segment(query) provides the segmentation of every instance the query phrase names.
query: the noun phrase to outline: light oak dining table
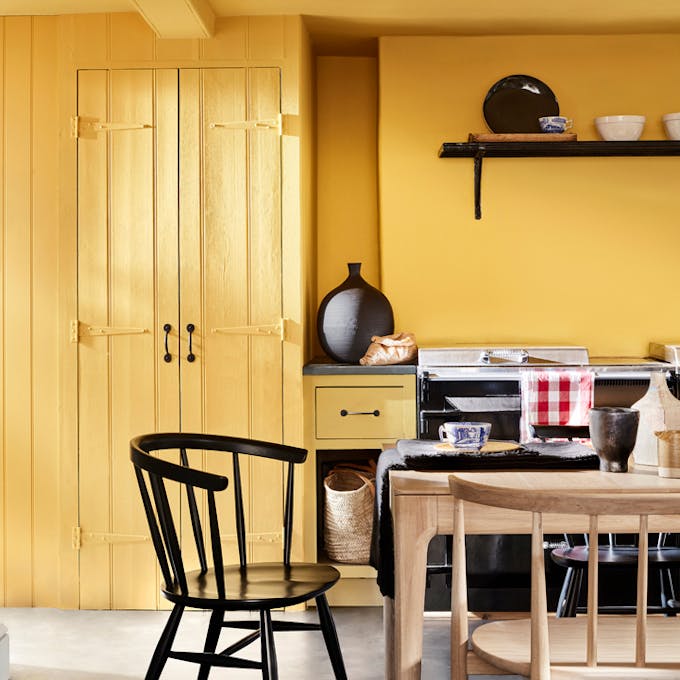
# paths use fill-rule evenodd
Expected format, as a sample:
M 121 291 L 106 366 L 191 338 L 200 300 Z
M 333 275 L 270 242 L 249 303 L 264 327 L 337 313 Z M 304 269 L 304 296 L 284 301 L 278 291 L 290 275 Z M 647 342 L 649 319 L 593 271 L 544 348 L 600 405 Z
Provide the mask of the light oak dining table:
M 385 680 L 418 680 L 421 676 L 424 604 L 428 544 L 435 535 L 453 535 L 453 497 L 450 492 L 449 477 L 453 472 L 423 472 L 408 470 L 391 470 L 390 475 L 390 502 L 394 539 L 394 598 L 384 598 L 385 644 Z M 465 534 L 531 534 L 531 512 L 501 509 L 465 502 Z M 592 470 L 578 471 L 590 486 L 600 478 L 607 487 L 618 485 L 624 493 L 626 488 L 647 489 L 651 491 L 680 491 L 680 479 L 658 478 L 656 468 L 638 466 L 625 473 L 608 473 Z M 550 514 L 544 516 L 544 533 L 586 533 L 590 527 L 587 515 Z M 638 529 L 637 517 L 602 517 L 600 524 L 601 533 L 635 533 Z M 649 532 L 680 532 L 680 516 L 664 517 L 650 516 Z M 547 469 L 541 474 L 557 476 L 564 471 Z M 451 677 L 456 672 L 452 658 Z M 519 470 L 510 474 L 522 474 Z

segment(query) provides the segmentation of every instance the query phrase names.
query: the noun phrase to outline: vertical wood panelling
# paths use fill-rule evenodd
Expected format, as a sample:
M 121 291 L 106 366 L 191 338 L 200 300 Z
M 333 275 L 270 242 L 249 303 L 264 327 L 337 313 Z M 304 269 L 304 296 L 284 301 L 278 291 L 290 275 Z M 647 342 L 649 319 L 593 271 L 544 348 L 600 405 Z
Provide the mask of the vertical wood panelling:
M 154 45 L 155 59 L 159 61 L 172 60 L 193 60 L 198 59 L 199 53 L 199 41 L 186 39 L 163 39 L 155 38 Z
M 182 150 L 181 175 L 183 181 L 180 255 L 182 324 L 193 323 L 197 326 L 197 361 L 192 365 L 183 362 L 182 379 L 182 429 L 221 433 L 249 437 L 247 394 L 248 390 L 247 337 L 215 334 L 211 329 L 247 324 L 246 248 L 245 149 L 245 131 L 210 126 L 246 119 L 245 69 L 181 70 L 180 77 L 182 84 L 180 100 L 183 112 L 180 136 Z M 217 499 L 227 526 L 234 526 L 233 489 L 229 489 Z M 231 461 L 217 454 L 207 454 L 205 468 L 220 473 L 231 473 Z M 235 543 L 231 542 L 226 548 L 229 560 L 237 559 Z M 247 465 L 242 465 L 244 488 L 249 486 L 250 472 Z M 186 192 L 185 178 L 191 193 Z
M 0 494 L 0 605 L 103 607 L 156 606 L 156 594 L 138 573 L 155 569 L 149 545 L 94 545 L 86 539 L 80 551 L 72 550 L 69 536 L 79 517 L 83 532 L 146 534 L 137 491 L 131 483 L 127 445 L 132 430 L 177 429 L 181 393 L 183 428 L 280 439 L 282 428 L 276 417 L 251 417 L 249 407 L 267 400 L 266 413 L 281 400 L 281 385 L 249 374 L 250 360 L 258 356 L 270 364 L 280 353 L 274 339 L 211 335 L 211 327 L 275 322 L 261 315 L 282 304 L 271 275 L 281 254 L 275 216 L 259 210 L 254 231 L 247 221 L 246 132 L 207 129 L 209 107 L 222 121 L 245 119 L 246 69 L 197 70 L 193 130 L 189 137 L 177 132 L 177 70 L 157 71 L 156 98 L 145 99 L 145 111 L 157 114 L 155 130 L 108 133 L 84 132 L 78 141 L 69 137 L 67 123 L 78 107 L 84 117 L 106 122 L 112 112 L 107 96 L 107 74 L 86 68 L 138 68 L 168 62 L 243 66 L 249 60 L 269 60 L 285 69 L 291 114 L 298 85 L 296 18 L 220 19 L 214 39 L 199 41 L 159 41 L 137 15 L 129 14 L 0 18 L 0 126 L 0 216 Z M 84 335 L 78 344 L 69 343 L 68 323 L 78 317 L 85 326 L 127 325 L 148 327 L 149 334 L 109 339 Z M 172 322 L 170 365 L 162 361 L 163 325 L 178 310 L 177 242 L 188 278 L 181 299 L 189 304 Z M 109 225 L 109 160 L 116 191 L 131 192 Z M 140 351 L 144 356 L 142 375 L 127 383 L 110 378 L 128 373 Z M 269 472 L 244 469 L 247 485 L 253 472 L 267 485 L 280 485 L 280 471 Z M 265 169 L 260 198 L 276 194 L 276 170 Z M 196 323 L 194 366 L 187 362 L 186 323 Z M 147 135 L 143 153 L 117 138 L 136 134 Z M 248 531 L 278 531 L 280 522 L 249 522 Z M 152 295 L 154 302 L 138 322 L 133 306 Z M 252 110 L 269 107 L 252 80 Z M 182 142 L 183 183 L 178 184 L 177 138 Z M 178 234 L 178 191 L 182 191 L 182 238 Z M 289 374 L 299 381 L 300 361 L 290 361 Z M 81 81 L 94 89 L 78 98 L 78 68 Z M 109 280 L 124 291 L 109 301 Z M 77 292 L 77 280 L 97 282 Z M 204 461 L 225 471 L 225 461 Z M 155 283 L 149 283 L 149 267 L 159 275 Z M 294 237 L 298 228 L 294 219 L 287 226 Z M 77 203 L 76 175 L 82 195 Z M 291 153 L 287 166 L 298 163 Z
M 76 42 L 72 17 L 62 17 L 58 19 L 56 60 L 59 70 L 58 82 L 59 172 L 58 190 L 59 194 L 59 218 L 55 228 L 58 233 L 58 247 L 54 254 L 58 264 L 58 278 L 53 282 L 59 290 L 59 320 L 55 335 L 59 348 L 59 389 L 52 397 L 59 412 L 59 475 L 54 481 L 60 492 L 60 512 L 59 551 L 52 560 L 58 567 L 58 579 L 55 583 L 62 607 L 75 608 L 79 605 L 78 554 L 72 547 L 72 528 L 78 524 L 78 419 L 74 416 L 78 411 L 78 344 L 72 342 L 68 331 L 71 323 L 77 316 L 77 142 L 69 132 L 70 119 L 77 111 L 77 73 L 71 66 Z
M 71 40 L 69 46 L 73 51 L 72 59 L 76 63 L 83 63 L 105 61 L 109 55 L 109 30 L 108 15 L 102 14 L 87 14 L 85 15 L 76 15 L 71 18 L 73 25 L 73 33 L 69 36 Z
M 5 293 L 5 470 L 8 482 L 5 489 L 6 517 L 5 541 L 12 555 L 6 566 L 6 604 L 10 606 L 30 604 L 33 600 L 32 591 L 33 476 L 31 361 L 32 327 L 31 194 L 31 123 L 32 109 L 31 86 L 32 70 L 31 66 L 32 20 L 25 16 L 5 19 L 5 167 L 8 171 L 5 176 L 5 258 L 4 263 Z
M 313 203 L 313 164 L 309 161 L 310 145 L 314 137 L 312 128 L 313 118 L 311 88 L 312 63 L 308 36 L 302 24 L 293 17 L 287 17 L 284 22 L 284 53 L 288 60 L 282 72 L 281 103 L 283 114 L 298 116 L 299 126 L 297 135 L 284 135 L 281 142 L 282 184 L 282 300 L 283 316 L 291 321 L 289 328 L 290 335 L 283 347 L 283 427 L 284 444 L 304 446 L 303 417 L 302 365 L 305 359 L 311 357 L 306 352 L 306 344 L 309 300 L 315 266 L 312 256 L 314 243 L 311 214 Z M 296 519 L 293 538 L 293 559 L 302 559 L 304 551 L 302 531 L 315 531 L 315 520 L 305 525 L 305 500 L 304 489 L 309 487 L 307 475 L 315 476 L 315 455 L 311 454 L 304 468 L 304 477 L 298 473 L 295 494 Z
M 115 327 L 144 328 L 144 334 L 113 336 L 110 342 L 111 429 L 110 433 L 112 514 L 110 528 L 114 534 L 146 535 L 147 529 L 129 456 L 129 441 L 133 435 L 156 430 L 156 339 L 159 329 L 155 314 L 156 275 L 154 213 L 154 147 L 153 142 L 154 114 L 154 73 L 150 70 L 111 71 L 111 122 L 146 124 L 149 129 L 112 131 L 110 145 L 110 285 L 109 294 L 110 324 Z M 154 607 L 156 595 L 149 586 L 154 582 L 156 566 L 149 544 L 132 543 L 113 544 L 112 550 L 113 582 L 112 604 L 114 608 Z
M 280 137 L 276 131 L 264 129 L 250 132 L 248 150 L 249 279 L 248 284 L 250 302 L 249 317 L 251 324 L 277 322 L 282 316 L 281 283 L 281 164 Z M 278 337 L 253 336 L 250 341 L 251 362 L 249 368 L 251 391 L 250 399 L 251 433 L 256 438 L 281 442 L 283 437 L 282 408 L 282 343 Z M 251 513 L 253 520 L 252 533 L 265 534 L 278 531 L 282 525 L 282 515 L 284 482 L 281 464 L 254 459 L 252 463 L 252 486 L 259 494 L 253 493 Z M 280 110 L 280 70 L 275 68 L 256 68 L 248 70 L 248 115 L 251 120 L 274 119 Z M 259 561 L 275 560 L 280 556 L 281 544 L 266 543 L 253 543 L 253 558 Z M 268 488 L 266 512 L 256 512 L 256 508 L 262 508 L 261 493 Z
M 209 39 L 200 41 L 200 52 L 202 60 L 222 60 L 229 59 L 242 60 L 246 59 L 247 47 L 248 18 L 244 17 L 217 18 L 215 35 Z
M 184 273 L 179 282 L 178 312 L 179 316 L 178 358 L 180 369 L 180 381 L 181 401 L 179 415 L 182 431 L 202 432 L 204 428 L 203 417 L 204 397 L 201 374 L 204 358 L 202 338 L 204 334 L 204 321 L 202 317 L 201 289 L 201 184 L 202 178 L 200 156 L 201 141 L 203 134 L 201 124 L 200 69 L 184 69 L 179 71 L 179 130 L 178 134 L 179 154 L 179 175 L 181 179 L 181 199 L 179 203 L 179 228 L 178 249 L 179 271 Z M 188 335 L 186 327 L 189 322 L 197 327 L 192 342 L 192 350 L 197 360 L 192 364 L 187 360 L 188 350 Z M 202 453 L 192 452 L 189 459 L 190 465 L 201 468 L 207 464 Z M 182 517 L 182 537 L 192 536 L 187 512 Z M 198 560 L 195 549 L 191 548 L 188 563 L 192 568 L 197 568 Z M 205 517 L 206 509 L 206 495 L 201 492 L 199 502 Z M 218 494 L 218 501 L 227 509 L 225 494 Z M 224 461 L 219 460 L 215 463 L 224 472 L 226 467 Z M 206 454 L 208 469 L 210 465 L 211 454 Z M 193 542 L 185 539 L 184 546 Z
M 280 137 L 275 130 L 262 129 L 248 132 L 248 212 L 249 218 L 248 253 L 249 324 L 276 323 L 282 316 L 281 283 L 281 164 Z M 251 430 L 254 437 L 281 442 L 282 432 L 281 418 L 271 416 L 282 412 L 281 344 L 279 338 L 254 336 L 251 340 Z M 280 71 L 274 68 L 249 69 L 249 86 L 248 117 L 252 120 L 265 120 L 275 118 L 280 110 Z
M 100 390 L 101 385 L 108 386 L 107 338 L 84 336 L 78 344 L 79 401 L 78 405 L 79 437 L 79 509 L 80 521 L 88 531 L 109 531 L 110 506 L 109 423 L 110 404 L 108 390 Z M 88 284 L 79 286 L 77 314 L 82 326 L 109 326 L 107 297 L 109 272 L 108 219 L 108 147 L 106 134 L 82 134 L 78 142 L 78 282 Z M 109 549 L 102 547 L 80 550 L 80 574 L 100 574 L 96 579 L 80 579 L 80 605 L 85 608 L 109 608 L 111 600 L 109 586 L 111 575 Z M 108 121 L 108 80 L 106 71 L 81 71 L 78 76 L 78 114 L 86 120 Z
M 202 134 L 201 125 L 200 72 L 197 68 L 179 71 L 179 173 L 182 179 L 182 199 L 179 203 L 179 270 L 186 272 L 179 284 L 180 313 L 179 318 L 179 360 L 181 369 L 181 389 L 183 393 L 180 422 L 182 431 L 203 431 L 203 394 L 201 383 L 200 368 L 203 362 L 202 337 L 204 331 L 202 317 L 200 273 L 201 229 L 201 171 L 200 154 L 196 152 L 201 146 Z M 196 327 L 192 349 L 197 358 L 193 366 L 187 361 L 188 347 L 186 325 L 192 322 Z
M 154 152 L 156 160 L 155 194 L 156 232 L 155 240 L 156 254 L 156 326 L 158 330 L 156 349 L 157 388 L 156 393 L 156 430 L 161 431 L 179 431 L 180 395 L 180 335 L 178 302 L 179 294 L 178 272 L 179 184 L 179 158 L 178 151 L 179 129 L 179 82 L 177 69 L 156 70 L 155 105 L 156 135 Z M 168 601 L 160 597 L 160 573 L 157 569 L 155 591 L 158 606 L 169 608 Z M 165 347 L 165 334 L 162 327 L 169 323 L 172 328 L 168 337 L 168 349 L 172 359 L 168 362 L 164 361 Z M 179 491 L 168 489 L 171 502 L 179 503 Z
M 6 581 L 5 574 L 7 561 L 11 553 L 7 540 L 7 491 L 8 479 L 6 475 L 5 400 L 5 394 L 6 390 L 4 376 L 5 352 L 5 330 L 7 326 L 7 321 L 5 301 L 5 244 L 7 229 L 4 206 L 5 201 L 6 169 L 4 151 L 4 133 L 0 137 L 0 263 L 1 267 L 0 278 L 0 495 L 0 606 L 6 606 Z M 0 129 L 5 130 L 5 124 L 4 103 L 6 99 L 5 84 L 5 19 L 0 17 Z
M 281 16 L 248 17 L 248 58 L 254 60 L 282 59 L 284 55 L 284 26 L 285 18 Z
M 82 71 L 79 87 L 80 109 L 85 125 L 90 119 L 115 126 L 110 132 L 83 134 L 80 150 L 79 212 L 80 314 L 83 328 L 93 325 L 144 331 L 83 338 L 81 349 L 80 523 L 85 539 L 81 549 L 81 607 L 108 606 L 115 608 L 154 608 L 157 604 L 157 567 L 150 543 L 127 539 L 147 535 L 147 528 L 129 456 L 129 438 L 143 432 L 178 429 L 179 402 L 177 229 L 178 187 L 177 143 L 178 125 L 177 72 L 173 70 Z M 172 361 L 164 362 L 164 323 L 174 328 L 168 343 Z M 108 535 L 104 542 L 90 540 L 91 533 Z M 106 104 L 106 117 L 91 113 Z M 98 411 L 92 415 L 90 404 L 100 404 Z M 86 314 L 106 321 L 89 322 Z M 86 348 L 96 361 L 87 363 Z M 93 415 L 96 429 L 86 420 Z M 91 261 L 99 260 L 99 267 L 91 268 Z M 108 148 L 100 143 L 108 138 Z M 109 224 L 102 218 L 106 210 Z M 88 454 L 96 447 L 96 457 Z
M 155 202 L 156 222 L 156 277 L 157 299 L 156 324 L 158 336 L 156 352 L 156 360 L 158 379 L 157 426 L 160 431 L 173 431 L 179 428 L 179 366 L 181 361 L 178 298 L 178 278 L 179 256 L 178 250 L 179 204 L 179 162 L 178 153 L 179 125 L 178 72 L 175 68 L 156 71 L 155 106 L 156 131 L 155 144 L 156 170 Z M 168 347 L 171 358 L 170 363 L 163 360 L 165 349 L 163 326 L 166 322 L 172 326 L 168 340 Z
M 196 294 L 201 291 L 204 296 L 203 344 L 204 356 L 205 405 L 204 428 L 243 437 L 251 436 L 249 417 L 249 344 L 247 336 L 212 333 L 213 328 L 245 326 L 249 323 L 247 184 L 246 179 L 246 133 L 243 129 L 211 128 L 211 124 L 246 120 L 246 69 L 207 69 L 202 72 L 202 127 L 205 132 L 202 149 L 203 167 L 202 243 L 187 253 L 182 252 L 182 276 L 195 292 L 182 297 L 183 310 L 199 299 Z
M 56 61 L 56 19 L 52 17 L 36 17 L 33 21 L 33 72 L 32 165 L 33 169 L 32 202 L 33 303 L 32 318 L 33 412 L 34 472 L 33 480 L 34 518 L 33 524 L 34 584 L 34 602 L 46 606 L 59 606 L 59 593 L 55 585 L 55 558 L 59 550 L 60 520 L 60 489 L 54 481 L 59 476 L 59 451 L 57 434 L 59 430 L 58 411 L 55 407 L 54 395 L 58 392 L 59 370 L 59 344 L 58 329 L 59 289 L 53 284 L 58 278 L 58 260 L 53 256 L 58 249 L 58 186 L 54 179 L 58 174 L 58 137 L 59 127 Z
M 138 14 L 129 13 L 109 14 L 109 30 L 110 58 L 114 61 L 125 61 L 149 62 L 153 60 L 154 54 L 154 34 L 147 24 Z

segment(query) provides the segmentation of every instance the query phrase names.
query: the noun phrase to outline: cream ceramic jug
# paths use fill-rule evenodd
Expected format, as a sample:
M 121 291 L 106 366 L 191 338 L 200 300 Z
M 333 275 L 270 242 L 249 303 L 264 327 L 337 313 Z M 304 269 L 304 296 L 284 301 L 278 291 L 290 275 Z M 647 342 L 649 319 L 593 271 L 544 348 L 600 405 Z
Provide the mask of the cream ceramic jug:
M 658 440 L 654 433 L 658 431 L 680 429 L 680 401 L 672 395 L 666 383 L 665 372 L 660 371 L 650 374 L 650 385 L 646 394 L 630 407 L 639 411 L 640 416 L 637 439 L 632 455 L 636 464 L 658 466 Z

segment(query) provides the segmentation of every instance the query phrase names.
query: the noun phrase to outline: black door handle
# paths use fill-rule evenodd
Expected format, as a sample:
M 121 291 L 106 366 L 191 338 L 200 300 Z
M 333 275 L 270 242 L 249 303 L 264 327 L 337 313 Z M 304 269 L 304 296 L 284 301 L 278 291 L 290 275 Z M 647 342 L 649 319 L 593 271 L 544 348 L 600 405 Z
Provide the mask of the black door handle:
M 187 324 L 186 329 L 189 335 L 188 334 L 189 351 L 187 357 L 187 361 L 191 363 L 195 361 L 195 356 L 192 350 L 192 335 L 195 330 L 194 324 L 189 323 L 191 324 Z
M 172 326 L 166 322 L 163 327 L 165 334 L 164 342 L 165 352 L 163 358 L 166 363 L 170 363 L 172 360 L 172 356 L 169 351 L 168 342 L 169 333 L 172 329 Z

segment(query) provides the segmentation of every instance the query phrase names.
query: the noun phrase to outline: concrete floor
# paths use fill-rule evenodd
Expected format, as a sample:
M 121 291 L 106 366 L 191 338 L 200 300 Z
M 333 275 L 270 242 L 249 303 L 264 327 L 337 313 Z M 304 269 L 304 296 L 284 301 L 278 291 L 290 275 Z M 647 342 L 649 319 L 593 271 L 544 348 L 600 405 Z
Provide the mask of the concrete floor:
M 164 612 L 136 611 L 65 611 L 53 609 L 0 609 L 0 622 L 8 628 L 10 640 L 10 676 L 12 680 L 127 680 L 144 677 L 147 665 L 168 614 Z M 382 680 L 384 676 L 384 656 L 381 608 L 335 608 L 333 612 L 350 680 Z M 321 634 L 313 632 L 277 633 L 276 640 L 280 680 L 333 680 L 333 675 Z M 425 619 L 423 680 L 443 680 L 449 676 L 449 646 L 448 621 L 439 619 Z M 208 618 L 204 612 L 189 611 L 184 615 L 177 639 L 184 649 L 199 650 L 202 646 Z M 170 659 L 161 680 L 184 680 L 195 677 L 197 670 L 193 665 Z M 258 671 L 233 669 L 212 669 L 210 679 L 255 680 L 260 677 Z M 315 610 L 304 612 L 277 613 L 277 617 L 293 620 L 316 620 Z M 238 632 L 225 630 L 221 639 L 221 647 L 238 638 Z M 257 658 L 260 645 L 255 644 L 240 653 L 244 657 Z M 520 680 L 514 676 L 473 676 L 478 680 L 492 679 Z

